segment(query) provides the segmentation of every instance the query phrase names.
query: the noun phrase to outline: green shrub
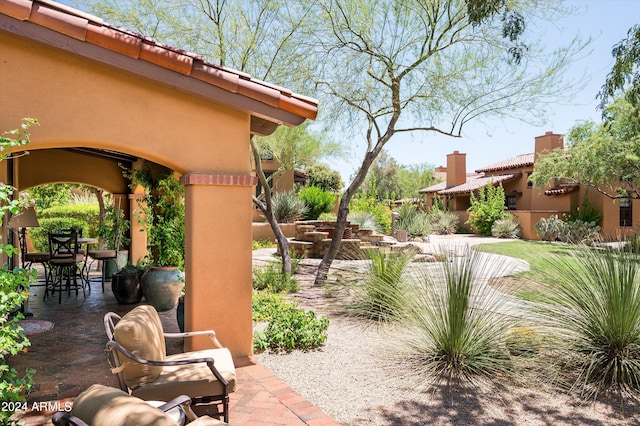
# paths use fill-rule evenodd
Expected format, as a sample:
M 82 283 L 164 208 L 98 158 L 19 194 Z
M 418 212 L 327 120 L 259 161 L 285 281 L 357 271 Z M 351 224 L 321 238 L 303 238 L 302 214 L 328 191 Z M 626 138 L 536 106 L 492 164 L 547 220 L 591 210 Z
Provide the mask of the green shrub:
M 330 212 L 333 208 L 335 203 L 336 197 L 334 194 L 317 187 L 309 186 L 300 191 L 299 196 L 303 201 L 307 208 L 307 211 L 303 218 L 310 220 L 316 220 L 321 214 Z
M 318 220 L 323 221 L 335 221 L 337 220 L 337 216 L 335 213 L 329 212 L 327 213 L 322 213 L 318 218 Z
M 356 301 L 350 309 L 353 314 L 373 321 L 387 321 L 400 318 L 404 310 L 410 302 L 408 287 L 403 275 L 406 267 L 413 256 L 413 253 L 384 252 L 380 250 L 369 250 L 368 254 L 370 261 L 369 267 L 366 277 L 359 286 L 355 287 L 354 294 Z
M 625 239 L 626 243 L 625 250 L 635 254 L 640 254 L 640 234 L 635 233 L 637 234 L 628 235 Z
M 596 397 L 600 391 L 616 391 L 622 396 L 630 395 L 637 399 L 640 395 L 640 267 L 636 254 L 615 250 L 596 250 L 584 248 L 576 250 L 570 260 L 565 256 L 548 259 L 547 278 L 556 284 L 550 288 L 551 294 L 559 303 L 546 305 L 546 313 L 552 320 L 551 324 L 555 327 L 560 347 L 568 350 L 569 358 L 565 369 L 575 373 L 573 387 L 586 396 Z
M 562 222 L 559 227 L 558 236 L 559 240 L 566 243 L 581 245 L 590 245 L 599 238 L 600 227 L 593 222 L 587 223 L 580 220 L 569 222 Z
M 424 273 L 414 285 L 413 301 L 402 321 L 404 331 L 393 339 L 398 358 L 403 360 L 410 384 L 418 390 L 426 390 L 430 385 L 472 383 L 479 379 L 493 380 L 511 372 L 510 358 L 504 343 L 507 332 L 515 327 L 517 319 L 512 315 L 504 295 L 494 289 L 500 283 L 494 279 L 490 286 L 485 276 L 502 276 L 499 270 L 505 266 L 498 260 L 466 247 L 460 256 L 443 250 L 439 255 L 443 261 L 434 265 L 435 269 Z
M 467 210 L 469 214 L 468 223 L 480 236 L 491 236 L 491 229 L 494 222 L 507 216 L 507 214 L 504 210 L 505 206 L 505 200 L 504 191 L 501 185 L 494 186 L 493 184 L 489 184 L 478 190 L 477 195 L 472 192 L 470 197 L 471 205 Z
M 412 203 L 403 203 L 396 211 L 398 214 L 398 218 L 395 223 L 396 230 L 406 230 L 411 237 L 419 237 L 431 234 L 431 222 L 428 215 L 419 211 Z
M 357 198 L 353 198 L 350 203 L 349 207 L 350 211 L 350 217 L 355 213 L 367 213 L 373 215 L 375 218 L 377 226 L 377 231 L 387 234 L 391 233 L 391 226 L 392 222 L 391 215 L 391 209 L 375 199 L 370 197 L 361 197 Z
M 289 293 L 299 291 L 299 285 L 292 275 L 282 273 L 280 264 L 276 262 L 271 262 L 263 268 L 254 268 L 253 273 L 253 288 L 257 290 L 267 290 L 274 293 L 288 292 Z
M 257 241 L 252 241 L 252 250 L 256 250 L 262 248 L 274 248 L 278 245 L 274 242 L 276 241 L 268 240 L 261 240 Z
M 452 234 L 456 233 L 458 226 L 460 220 L 458 216 L 453 213 L 445 211 L 439 210 L 432 210 L 430 214 L 431 230 L 433 233 L 440 234 Z
M 580 221 L 590 223 L 588 222 L 593 222 L 596 224 L 601 222 L 603 218 L 603 215 L 591 205 L 586 195 L 581 205 L 577 209 L 573 210 L 568 214 L 565 214 L 563 218 L 565 222 Z
M 292 223 L 304 217 L 307 212 L 307 208 L 305 202 L 296 194 L 292 191 L 278 192 L 272 198 L 272 210 L 275 218 L 278 223 Z
M 380 232 L 381 230 L 375 216 L 371 213 L 358 211 L 359 212 L 350 212 L 348 216 L 348 221 L 353 224 L 358 224 L 360 229 L 371 229 L 376 232 Z
M 34 246 L 37 251 L 45 252 L 49 252 L 48 232 L 55 233 L 62 229 L 83 229 L 83 235 L 92 236 L 88 232 L 86 224 L 83 220 L 74 218 L 56 217 L 51 218 L 38 219 L 40 227 L 30 228 L 28 232 Z
M 520 224 L 515 216 L 508 216 L 508 217 L 501 219 L 496 220 L 493 225 L 491 231 L 492 236 L 498 238 L 508 238 L 515 239 L 520 238 L 521 232 Z
M 295 349 L 307 350 L 323 345 L 328 337 L 326 333 L 330 321 L 325 317 L 317 317 L 313 311 L 306 311 L 297 307 L 296 302 L 288 302 L 283 298 L 255 291 L 253 301 L 254 321 L 269 322 L 264 330 L 258 330 L 254 332 L 254 350 L 260 352 L 268 349 L 276 352 L 283 351 L 289 352 Z

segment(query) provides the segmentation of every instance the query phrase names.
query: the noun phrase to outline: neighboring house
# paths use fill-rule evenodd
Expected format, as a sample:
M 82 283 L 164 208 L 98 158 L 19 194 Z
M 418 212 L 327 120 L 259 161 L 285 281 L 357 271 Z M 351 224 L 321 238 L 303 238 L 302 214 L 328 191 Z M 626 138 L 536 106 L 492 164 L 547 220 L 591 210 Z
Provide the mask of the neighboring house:
M 622 199 L 613 200 L 592 189 L 573 184 L 558 183 L 543 190 L 535 189 L 527 179 L 533 173 L 535 160 L 540 155 L 557 148 L 564 148 L 563 136 L 552 132 L 535 138 L 534 153 L 524 154 L 498 162 L 477 170 L 472 174 L 466 173 L 466 154 L 455 151 L 447 156 L 447 168 L 441 172 L 446 171 L 446 180 L 437 184 L 419 191 L 425 198 L 426 206 L 432 206 L 438 197 L 450 211 L 458 215 L 463 223 L 467 221 L 471 193 L 489 184 L 502 185 L 505 193 L 505 208 L 518 217 L 522 230 L 522 238 L 534 240 L 539 239 L 534 226 L 540 219 L 556 215 L 560 217 L 579 207 L 587 195 L 591 205 L 604 215 L 601 225 L 603 235 L 615 237 L 634 232 L 634 226 L 640 225 L 640 200 Z

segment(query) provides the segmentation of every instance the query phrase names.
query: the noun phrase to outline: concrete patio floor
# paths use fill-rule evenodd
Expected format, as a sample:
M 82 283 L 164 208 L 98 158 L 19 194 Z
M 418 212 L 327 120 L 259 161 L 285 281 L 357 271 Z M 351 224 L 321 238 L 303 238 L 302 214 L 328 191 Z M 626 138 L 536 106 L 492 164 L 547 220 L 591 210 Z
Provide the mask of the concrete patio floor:
M 34 385 L 28 397 L 28 407 L 42 407 L 38 403 L 52 402 L 48 406 L 64 405 L 92 384 L 97 383 L 117 387 L 117 378 L 110 373 L 104 350 L 106 339 L 102 317 L 109 310 L 123 315 L 135 305 L 118 305 L 107 282 L 103 294 L 99 281 L 92 283 L 92 291 L 86 297 L 64 294 L 59 305 L 57 296 L 43 301 L 44 287 L 33 287 L 29 302 L 29 311 L 33 313 L 32 319 L 51 321 L 54 326 L 50 330 L 28 336 L 31 344 L 27 351 L 10 359 L 8 364 L 19 371 L 24 371 L 28 367 L 35 368 Z M 230 395 L 230 425 L 337 425 L 339 424 L 299 395 L 284 382 L 251 358 L 237 362 L 237 390 Z M 51 411 L 44 409 L 15 413 L 21 425 L 50 425 Z M 178 328 L 174 310 L 160 314 L 166 332 L 177 332 Z M 182 341 L 167 344 L 167 352 L 172 353 L 181 352 Z

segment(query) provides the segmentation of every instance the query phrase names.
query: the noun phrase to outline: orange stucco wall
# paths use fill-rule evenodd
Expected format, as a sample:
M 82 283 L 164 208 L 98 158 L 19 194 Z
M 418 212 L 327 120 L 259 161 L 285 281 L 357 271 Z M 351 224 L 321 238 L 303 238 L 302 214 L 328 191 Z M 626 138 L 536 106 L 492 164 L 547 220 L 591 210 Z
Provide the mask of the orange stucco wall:
M 2 32 L 0 39 L 0 129 L 16 129 L 23 117 L 36 117 L 42 125 L 32 128 L 30 148 L 36 158 L 49 155 L 48 149 L 81 146 L 119 151 L 153 161 L 173 169 L 182 174 L 188 172 L 243 176 L 250 176 L 249 147 L 250 115 L 154 82 L 71 54 Z M 254 189 L 250 186 L 202 186 L 194 184 L 186 190 L 186 221 L 189 236 L 186 240 L 186 326 L 217 330 L 223 344 L 237 357 L 252 354 L 251 318 L 251 195 Z M 42 183 L 60 180 L 55 163 L 44 160 L 37 163 L 26 161 L 20 168 L 24 181 Z M 84 165 L 76 164 L 77 169 L 71 172 L 82 176 L 83 183 L 104 187 L 109 185 L 101 174 L 108 171 L 97 168 L 87 173 Z M 194 348 L 211 347 L 207 342 L 196 342 Z

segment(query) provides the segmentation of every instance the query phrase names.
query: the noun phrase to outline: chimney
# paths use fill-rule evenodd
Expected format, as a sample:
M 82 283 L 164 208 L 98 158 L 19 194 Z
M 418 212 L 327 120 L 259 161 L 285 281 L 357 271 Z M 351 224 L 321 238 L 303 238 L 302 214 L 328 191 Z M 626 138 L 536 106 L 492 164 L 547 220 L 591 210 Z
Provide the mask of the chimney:
M 564 149 L 563 135 L 558 134 L 554 134 L 551 130 L 541 136 L 535 137 L 535 157 L 537 158 L 541 153 L 545 152 L 549 152 L 557 148 Z
M 447 155 L 447 177 L 446 186 L 448 187 L 460 185 L 466 183 L 466 154 L 462 153 L 458 151 L 454 151 L 453 153 Z

